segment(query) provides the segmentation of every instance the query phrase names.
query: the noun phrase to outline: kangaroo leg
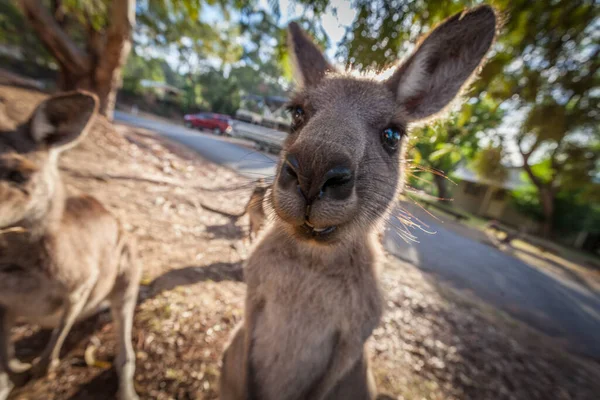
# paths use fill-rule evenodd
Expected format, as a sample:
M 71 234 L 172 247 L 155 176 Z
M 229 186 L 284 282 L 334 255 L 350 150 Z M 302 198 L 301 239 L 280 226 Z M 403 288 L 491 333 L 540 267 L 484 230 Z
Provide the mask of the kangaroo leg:
M 6 400 L 14 385 L 10 378 L 9 373 L 10 370 L 9 363 L 11 355 L 10 344 L 10 317 L 5 309 L 0 306 L 0 400 Z
M 129 257 L 125 262 L 128 264 L 122 267 L 122 274 L 117 281 L 111 297 L 111 311 L 114 323 L 115 334 L 117 335 L 118 347 L 118 352 L 115 363 L 119 379 L 119 385 L 118 400 L 137 400 L 138 396 L 135 391 L 134 382 L 136 356 L 132 344 L 132 331 L 134 314 L 138 295 L 140 276 L 140 271 Z
M 66 302 L 64 312 L 58 327 L 53 330 L 50 340 L 42 355 L 32 369 L 32 373 L 34 377 L 41 377 L 46 375 L 48 371 L 58 366 L 59 362 L 60 352 L 66 338 L 72 327 L 80 315 L 88 299 L 90 293 L 96 281 L 95 275 L 69 296 Z
M 255 230 L 255 224 L 251 216 L 250 218 L 250 223 L 248 237 L 249 242 L 252 243 L 255 238 L 256 235 Z
M 9 313 L 8 311 L 1 307 L 0 308 L 0 358 L 6 361 L 6 370 L 15 374 L 20 374 L 30 369 L 31 365 L 27 363 L 23 363 L 16 358 L 15 355 L 14 345 L 10 339 L 10 332 L 14 322 L 14 316 Z
M 253 400 L 257 398 L 254 376 L 250 359 L 250 355 L 252 351 L 252 334 L 257 318 L 264 306 L 264 299 L 253 299 L 254 301 L 246 301 L 246 319 L 238 324 L 233 333 L 231 341 L 227 346 L 223 354 L 220 382 L 220 400 Z
M 328 369 L 323 376 L 311 390 L 307 398 L 319 400 L 331 399 L 330 394 L 335 387 L 340 384 L 341 380 L 355 368 L 363 356 L 362 343 L 358 342 L 355 337 L 349 334 L 345 335 L 341 334 L 338 339 Z M 360 397 L 349 397 L 352 399 L 357 399 Z
M 376 389 L 375 384 L 370 367 L 368 364 L 367 354 L 363 354 L 363 356 L 359 359 L 355 365 L 327 396 L 327 400 L 371 400 L 376 398 Z
M 220 400 L 242 400 L 246 398 L 245 370 L 244 365 L 246 347 L 245 343 L 246 337 L 244 324 L 242 321 L 235 329 L 231 340 L 224 351 L 222 359 L 222 365 L 220 381 Z

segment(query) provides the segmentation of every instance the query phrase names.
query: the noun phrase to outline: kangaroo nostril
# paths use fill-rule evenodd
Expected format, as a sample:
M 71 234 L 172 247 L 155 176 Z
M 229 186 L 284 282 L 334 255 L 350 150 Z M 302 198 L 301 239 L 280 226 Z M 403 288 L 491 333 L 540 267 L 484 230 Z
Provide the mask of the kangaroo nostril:
M 285 159 L 286 160 L 286 164 L 290 167 L 295 171 L 297 171 L 299 168 L 299 163 L 296 157 L 296 156 L 288 154 Z
M 299 165 L 298 161 L 296 157 L 292 155 L 288 155 L 285 159 L 285 162 L 283 167 L 285 171 L 286 172 L 291 176 L 297 179 L 298 177 L 298 173 Z
M 294 188 L 299 182 L 299 164 L 295 156 L 289 155 L 284 158 L 278 180 L 278 184 L 279 186 L 287 188 L 288 190 Z
M 286 163 L 283 168 L 286 173 L 292 177 L 296 179 L 298 178 L 296 171 L 292 168 Z
M 323 183 L 320 189 L 318 197 L 320 199 L 326 195 L 333 199 L 343 200 L 349 197 L 353 191 L 354 183 L 354 179 L 352 171 L 346 167 L 334 167 L 327 172 L 323 178 Z
M 343 167 L 334 167 L 325 174 L 324 178 L 324 182 L 321 189 L 334 188 L 340 186 L 345 185 L 352 182 L 353 176 L 352 172 L 349 168 Z

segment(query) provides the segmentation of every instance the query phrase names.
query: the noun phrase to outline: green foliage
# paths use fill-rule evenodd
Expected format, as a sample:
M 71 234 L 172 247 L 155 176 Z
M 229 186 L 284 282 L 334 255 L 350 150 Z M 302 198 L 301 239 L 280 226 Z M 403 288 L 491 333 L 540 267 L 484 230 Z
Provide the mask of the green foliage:
M 168 65 L 161 60 L 156 58 L 146 59 L 138 55 L 134 50 L 130 55 L 123 71 L 123 89 L 136 94 L 142 94 L 144 91 L 140 81 L 147 80 L 157 82 L 166 83 L 164 67 L 169 68 Z
M 40 42 L 15 3 L 10 1 L 0 1 L 0 46 L 6 47 L 10 52 L 14 51 L 18 52 L 20 61 L 24 64 L 33 64 L 45 67 L 53 66 L 53 60 L 46 50 Z
M 489 146 L 476 153 L 471 165 L 478 176 L 490 180 L 500 183 L 502 183 L 507 179 L 508 172 L 503 164 L 504 154 L 503 148 L 500 146 Z
M 511 192 L 511 203 L 521 214 L 526 215 L 530 218 L 537 221 L 542 221 L 544 217 L 537 189 L 536 187 L 530 184 Z
M 532 168 L 534 176 L 540 184 L 546 185 L 555 192 L 580 189 L 591 183 L 597 165 L 600 135 L 600 120 L 598 88 L 600 84 L 598 69 L 600 65 L 600 36 L 598 32 L 598 2 L 591 0 L 559 0 L 547 4 L 519 0 L 501 3 L 510 8 L 512 17 L 508 19 L 494 68 L 502 72 L 490 77 L 486 83 L 493 87 L 505 88 L 492 94 L 499 102 L 508 100 L 528 111 L 517 140 L 526 163 L 535 164 Z
M 355 2 L 357 9 L 357 17 L 346 33 L 340 44 L 338 55 L 344 59 L 348 65 L 360 70 L 381 69 L 396 63 L 400 57 L 406 55 L 415 41 L 435 24 L 452 14 L 461 11 L 464 7 L 474 5 L 477 1 L 457 1 L 453 2 L 440 0 L 380 0 L 374 1 L 360 0 Z
M 489 136 L 502 119 L 504 112 L 488 99 L 475 99 L 475 101 L 465 103 L 459 112 L 452 115 L 449 119 L 436 122 L 414 131 L 411 136 L 414 142 L 410 157 L 419 170 L 419 165 L 427 170 L 432 169 L 442 171 L 447 174 L 451 173 L 461 162 L 471 160 L 476 157 L 480 149 L 480 144 L 482 137 Z M 497 168 L 497 162 L 492 160 L 489 165 Z M 489 159 L 483 158 L 479 162 L 483 164 L 487 163 Z
M 280 10 L 278 8 L 278 2 L 274 1 L 271 6 L 273 13 L 262 10 L 243 13 L 240 23 L 240 31 L 256 46 L 244 49 L 242 60 L 245 64 L 250 66 L 256 71 L 254 74 L 256 78 L 261 79 L 269 86 L 270 94 L 279 95 L 285 92 L 293 78 L 287 45 L 287 28 L 279 23 Z M 302 17 L 295 20 L 304 30 L 308 32 L 321 48 L 326 49 L 329 45 L 328 38 L 319 16 L 327 7 L 329 0 L 322 0 L 317 2 L 303 1 L 296 2 L 306 7 Z M 248 93 L 255 93 L 256 84 L 251 87 L 241 88 Z
M 238 108 L 240 103 L 239 88 L 235 79 L 226 79 L 222 71 L 215 69 L 210 70 L 199 77 L 198 82 L 200 84 L 202 100 L 201 107 L 208 109 L 214 112 L 233 115 Z
M 555 204 L 556 210 L 553 216 L 553 225 L 556 231 L 565 234 L 574 234 L 583 230 L 595 233 L 600 233 L 600 207 L 597 202 L 590 202 L 586 200 L 589 195 L 590 188 L 580 188 L 579 190 L 573 191 L 564 190 L 558 193 Z M 511 203 L 522 214 L 540 222 L 545 219 L 536 187 L 532 185 L 528 185 L 512 192 L 511 197 Z M 597 183 L 594 188 L 598 189 Z
M 241 90 L 247 93 L 269 95 L 283 95 L 285 91 L 283 84 L 282 77 L 291 78 L 291 74 L 288 66 L 280 61 L 286 56 L 286 48 L 285 41 L 286 31 L 284 27 L 280 27 L 270 14 L 263 10 L 245 16 L 241 23 L 241 31 L 252 45 L 251 47 L 246 47 L 241 58 L 242 63 L 234 68 L 231 73 L 232 78 L 236 79 Z

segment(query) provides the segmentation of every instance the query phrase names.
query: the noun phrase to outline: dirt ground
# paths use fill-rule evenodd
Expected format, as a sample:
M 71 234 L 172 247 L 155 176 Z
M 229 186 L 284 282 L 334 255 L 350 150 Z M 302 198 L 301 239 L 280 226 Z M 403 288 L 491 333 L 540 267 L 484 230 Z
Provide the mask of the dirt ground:
M 68 188 L 88 192 L 99 198 L 116 214 L 139 243 L 140 259 L 145 271 L 135 320 L 134 343 L 137 355 L 136 387 L 143 399 L 218 399 L 219 362 L 221 350 L 235 324 L 241 319 L 245 289 L 242 268 L 248 249 L 244 241 L 247 222 L 245 218 L 232 218 L 204 209 L 201 204 L 235 213 L 242 212 L 253 183 L 204 160 L 191 151 L 146 132 L 119 125 L 115 127 L 99 118 L 87 139 L 63 157 L 61 165 Z M 388 256 L 381 277 L 388 309 L 369 343 L 379 389 L 399 399 L 596 399 L 600 390 L 600 367 L 597 363 L 575 357 L 561 350 L 560 344 L 540 335 L 464 294 L 460 295 L 410 265 Z M 51 376 L 27 384 L 13 392 L 10 399 L 112 399 L 117 387 L 116 376 L 110 364 L 115 353 L 115 345 L 109 313 L 104 313 L 76 325 L 67 340 L 60 366 Z M 26 117 L 43 95 L 21 89 L 0 86 L 0 124 L 6 127 Z M 32 360 L 43 348 L 50 333 L 28 326 L 19 326 L 14 333 L 18 356 L 24 360 Z

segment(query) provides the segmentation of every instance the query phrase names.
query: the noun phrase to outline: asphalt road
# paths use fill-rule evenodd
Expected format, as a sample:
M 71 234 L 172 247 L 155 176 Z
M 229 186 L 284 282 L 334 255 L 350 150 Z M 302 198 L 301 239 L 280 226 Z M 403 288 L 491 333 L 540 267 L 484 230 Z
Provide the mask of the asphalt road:
M 578 283 L 533 267 L 492 247 L 454 233 L 414 206 L 403 204 L 413 214 L 428 225 L 428 230 L 436 233 L 431 234 L 417 230 L 413 231 L 419 243 L 407 242 L 397 233 L 403 229 L 397 218 L 392 218 L 384 238 L 385 246 L 390 253 L 442 278 L 457 287 L 469 291 L 518 319 L 523 321 L 549 335 L 563 339 L 573 351 L 600 360 L 600 294 Z M 115 120 L 153 130 L 165 136 L 178 141 L 194 149 L 205 158 L 236 170 L 247 177 L 255 178 L 274 175 L 274 157 L 226 141 L 219 137 L 200 134 L 184 127 L 116 112 Z
M 251 179 L 266 178 L 273 176 L 275 171 L 276 156 L 232 143 L 219 136 L 202 133 L 194 129 L 189 129 L 183 126 L 169 123 L 158 120 L 148 119 L 115 110 L 114 117 L 115 121 L 152 130 L 164 136 L 177 141 L 195 150 L 205 158 L 211 161 L 228 167 Z
M 404 241 L 397 233 L 404 228 L 397 218 L 392 218 L 384 236 L 385 247 L 391 253 L 415 265 L 424 271 L 431 272 L 455 286 L 473 293 L 481 298 L 505 311 L 512 316 L 551 336 L 564 339 L 570 349 L 580 354 L 600 360 L 600 293 L 574 281 L 534 267 L 493 247 L 460 235 L 448 229 L 413 204 L 400 204 L 413 215 L 426 224 L 428 233 L 413 228 L 412 233 L 417 237 L 418 243 Z

